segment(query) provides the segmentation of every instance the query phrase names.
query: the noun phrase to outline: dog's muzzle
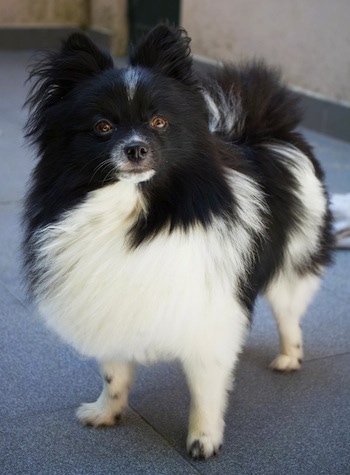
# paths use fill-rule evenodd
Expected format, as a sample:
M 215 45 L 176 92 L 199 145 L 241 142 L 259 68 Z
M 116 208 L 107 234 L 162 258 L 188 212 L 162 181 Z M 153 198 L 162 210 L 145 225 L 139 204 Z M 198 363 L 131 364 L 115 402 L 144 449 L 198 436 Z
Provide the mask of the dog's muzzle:
M 153 166 L 153 154 L 150 146 L 145 140 L 135 140 L 135 139 L 124 143 L 115 149 L 113 156 L 117 166 L 117 176 L 119 180 L 137 183 L 143 182 L 149 180 L 155 173 Z

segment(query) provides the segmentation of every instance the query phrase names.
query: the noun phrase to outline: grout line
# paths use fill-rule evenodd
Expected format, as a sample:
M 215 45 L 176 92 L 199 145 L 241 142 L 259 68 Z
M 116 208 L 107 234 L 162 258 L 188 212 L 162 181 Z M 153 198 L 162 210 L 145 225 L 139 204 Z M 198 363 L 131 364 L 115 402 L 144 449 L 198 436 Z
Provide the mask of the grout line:
M 133 410 L 157 435 L 159 435 L 166 445 L 179 455 L 184 462 L 196 473 L 201 474 L 201 473 L 197 468 L 192 465 L 191 461 L 186 458 L 172 445 L 168 439 L 164 437 L 162 433 L 151 423 L 150 423 L 148 419 L 139 412 L 134 406 L 129 403 L 129 408 Z
M 19 200 L 0 200 L 0 206 L 6 206 L 14 204 L 21 204 L 22 202 L 22 201 L 18 199 Z
M 190 462 L 189 460 L 188 460 L 179 452 L 176 449 L 162 434 L 152 423 L 148 421 L 148 419 L 144 416 L 142 414 L 136 407 L 129 402 L 128 404 L 128 408 L 143 420 L 164 442 L 168 446 L 180 456 L 196 473 L 201 474 Z M 101 374 L 99 370 L 94 368 L 91 368 L 92 372 L 93 372 L 101 377 Z
M 331 355 L 329 355 L 312 358 L 304 359 L 303 364 L 308 364 L 306 363 L 313 362 L 327 359 L 339 357 L 350 355 L 350 351 L 347 351 L 342 353 Z
M 0 281 L 0 285 L 14 298 L 17 302 L 21 304 L 21 305 L 25 310 L 29 311 L 31 310 L 29 305 L 29 301 L 28 304 L 27 304 L 12 291 L 1 279 Z
M 50 410 L 51 409 L 44 409 L 25 414 L 21 414 L 17 416 L 4 417 L 0 417 L 1 422 L 25 421 L 35 417 L 54 414 L 67 411 L 76 410 L 80 403 L 76 403 L 78 404 L 71 405 Z M 191 469 L 193 473 L 201 474 L 201 472 L 196 469 L 181 453 L 177 451 L 163 435 L 141 414 L 132 406 L 129 403 L 128 408 L 133 412 L 148 426 L 159 436 L 165 445 L 179 456 Z M 73 419 L 78 422 L 77 418 Z
M 4 421 L 9 422 L 16 420 L 26 419 L 27 418 L 34 417 L 47 414 L 53 414 L 65 411 L 72 410 L 76 410 L 79 406 L 81 404 L 81 400 L 76 402 L 76 403 L 61 407 L 54 409 L 39 409 L 35 411 L 28 413 L 24 414 L 20 414 L 16 416 L 4 417 L 0 417 L 0 421 Z M 91 375 L 96 376 L 95 372 L 88 364 L 85 370 L 90 371 Z
M 45 415 L 53 414 L 65 411 L 76 409 L 79 406 L 75 405 L 70 405 L 72 406 L 69 406 L 53 409 L 52 410 L 48 409 L 44 409 L 24 414 L 20 414 L 16 416 L 2 417 L 0 417 L 1 422 L 21 421 L 22 419 L 25 420 L 34 417 Z

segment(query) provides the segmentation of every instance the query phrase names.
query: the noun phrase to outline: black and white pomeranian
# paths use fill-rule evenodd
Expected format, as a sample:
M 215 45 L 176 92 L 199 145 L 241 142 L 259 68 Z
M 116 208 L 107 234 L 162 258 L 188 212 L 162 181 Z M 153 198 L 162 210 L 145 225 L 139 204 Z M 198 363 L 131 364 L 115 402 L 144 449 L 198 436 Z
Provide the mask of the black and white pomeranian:
M 261 291 L 266 295 L 277 322 L 280 339 L 280 353 L 270 366 L 277 371 L 299 370 L 303 355 L 300 320 L 318 287 L 323 269 L 329 263 L 331 245 L 330 216 L 322 171 L 309 146 L 296 129 L 301 119 L 296 96 L 280 83 L 279 74 L 256 61 L 239 67 L 224 66 L 206 74 L 195 73 L 185 30 L 161 24 L 149 32 L 130 54 L 130 66 L 124 69 L 115 68 L 111 57 L 80 32 L 71 35 L 58 52 L 49 52 L 32 68 L 30 77 L 34 82 L 27 101 L 31 109 L 25 135 L 37 148 L 39 159 L 33 173 L 24 209 L 24 249 L 26 274 L 30 292 L 47 324 L 84 355 L 98 359 L 104 379 L 103 391 L 96 402 L 83 404 L 76 413 L 83 424 L 98 426 L 115 425 L 126 406 L 135 364 L 163 360 L 179 360 L 184 368 L 192 398 L 187 448 L 192 458 L 207 458 L 219 452 L 223 441 L 225 411 L 234 369 L 245 338 L 256 297 Z

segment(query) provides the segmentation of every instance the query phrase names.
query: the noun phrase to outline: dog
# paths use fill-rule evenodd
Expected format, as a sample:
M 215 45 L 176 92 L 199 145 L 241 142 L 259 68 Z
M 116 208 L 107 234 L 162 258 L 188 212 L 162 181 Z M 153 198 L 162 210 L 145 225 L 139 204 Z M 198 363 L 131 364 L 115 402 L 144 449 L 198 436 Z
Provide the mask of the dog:
M 186 30 L 163 24 L 154 27 L 130 52 L 130 65 L 124 69 L 115 68 L 111 57 L 82 33 L 73 33 L 58 51 L 47 52 L 30 67 L 32 86 L 26 102 L 30 112 L 26 128 L 27 141 L 36 147 L 38 157 L 24 203 L 24 267 L 30 295 L 49 327 L 82 354 L 96 359 L 102 368 L 103 390 L 96 402 L 81 405 L 76 414 L 82 423 L 96 427 L 115 425 L 127 405 L 135 364 L 164 360 L 179 360 L 184 368 L 191 395 L 187 451 L 195 459 L 205 459 L 218 453 L 223 445 L 224 417 L 236 363 L 247 333 L 257 294 L 264 293 L 270 304 L 279 329 L 280 353 L 270 365 L 275 370 L 287 372 L 300 369 L 303 353 L 300 320 L 319 285 L 324 268 L 331 262 L 331 218 L 322 170 L 307 142 L 297 129 L 301 119 L 298 98 L 282 84 L 279 72 L 260 61 L 219 67 L 203 74 L 194 68 Z

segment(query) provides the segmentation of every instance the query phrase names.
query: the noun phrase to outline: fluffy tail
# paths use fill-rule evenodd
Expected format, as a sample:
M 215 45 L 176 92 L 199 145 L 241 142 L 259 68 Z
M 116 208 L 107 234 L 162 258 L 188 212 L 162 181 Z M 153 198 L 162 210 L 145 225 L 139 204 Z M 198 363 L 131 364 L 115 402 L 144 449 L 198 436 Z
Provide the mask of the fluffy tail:
M 300 122 L 302 117 L 298 96 L 284 86 L 281 82 L 279 71 L 268 67 L 262 62 L 255 61 L 238 67 L 226 66 L 207 77 L 204 88 L 204 95 L 207 104 L 211 131 L 223 137 L 224 139 L 238 143 L 252 144 L 275 140 L 290 140 L 290 134 Z

